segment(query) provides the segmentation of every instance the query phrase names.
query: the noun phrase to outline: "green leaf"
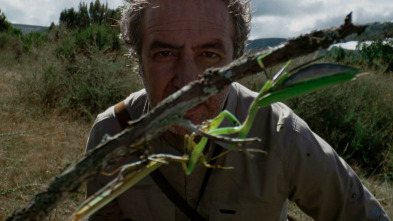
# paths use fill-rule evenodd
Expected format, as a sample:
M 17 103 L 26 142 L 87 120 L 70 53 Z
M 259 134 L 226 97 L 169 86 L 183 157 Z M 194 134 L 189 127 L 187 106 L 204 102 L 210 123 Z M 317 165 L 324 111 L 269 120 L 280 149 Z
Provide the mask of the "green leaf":
M 345 82 L 356 78 L 356 76 L 360 71 L 360 69 L 349 67 L 344 65 L 332 64 L 315 64 L 306 67 L 292 74 L 284 81 L 279 85 L 277 87 L 273 87 L 270 92 L 261 97 L 258 101 L 258 106 L 265 106 L 275 102 L 287 100 L 316 90 L 322 89 L 327 87 Z
M 316 79 L 320 79 L 326 77 L 335 75 L 340 74 L 346 74 L 355 77 L 356 74 L 360 72 L 360 69 L 344 65 L 337 64 L 323 63 L 318 64 L 313 64 L 305 67 L 293 73 L 289 73 L 286 77 L 286 79 L 281 82 L 271 89 L 271 91 L 276 91 L 281 90 L 285 88 L 290 87 L 309 80 Z

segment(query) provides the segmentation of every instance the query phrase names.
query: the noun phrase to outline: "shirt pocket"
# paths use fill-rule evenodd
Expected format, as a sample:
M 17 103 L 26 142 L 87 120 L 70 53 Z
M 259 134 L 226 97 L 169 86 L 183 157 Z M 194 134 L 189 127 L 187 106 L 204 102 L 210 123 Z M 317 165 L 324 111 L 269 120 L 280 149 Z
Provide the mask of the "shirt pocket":
M 230 204 L 226 203 L 221 203 L 213 206 L 209 213 L 209 221 L 219 221 L 223 220 L 227 221 L 238 220 L 245 220 L 249 221 L 256 220 L 271 220 L 273 221 L 286 220 L 286 216 L 282 217 L 282 213 L 284 209 L 286 214 L 286 207 L 282 208 L 273 208 L 272 205 L 267 204 L 257 205 L 253 204 L 243 205 L 235 205 L 231 203 Z
M 210 211 L 209 218 L 208 220 L 211 221 L 222 221 L 220 220 L 230 221 L 241 220 L 241 218 L 239 215 L 238 210 L 229 209 L 225 209 L 213 208 L 214 209 Z

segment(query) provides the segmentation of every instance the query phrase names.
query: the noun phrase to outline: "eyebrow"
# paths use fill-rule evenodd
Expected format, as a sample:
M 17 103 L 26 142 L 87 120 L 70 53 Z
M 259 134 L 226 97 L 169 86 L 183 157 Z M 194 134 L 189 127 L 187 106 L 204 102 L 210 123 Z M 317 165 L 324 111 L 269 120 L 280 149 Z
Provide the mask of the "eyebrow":
M 219 40 L 213 40 L 213 41 L 205 43 L 201 45 L 193 47 L 192 49 L 194 50 L 211 48 L 216 49 L 223 51 L 226 51 L 223 42 Z M 150 46 L 150 51 L 157 49 L 164 48 L 176 49 L 177 50 L 182 49 L 185 47 L 182 45 L 178 45 L 156 40 L 158 41 L 154 41 Z
M 150 46 L 150 51 L 161 48 L 166 48 L 177 49 L 181 49 L 185 47 L 183 46 L 181 46 L 165 42 L 159 41 L 154 41 Z
M 208 48 L 221 50 L 222 51 L 226 51 L 225 48 L 225 47 L 222 41 L 218 40 L 214 40 L 210 42 L 208 42 L 199 46 L 193 47 L 193 50 L 198 49 L 208 49 Z

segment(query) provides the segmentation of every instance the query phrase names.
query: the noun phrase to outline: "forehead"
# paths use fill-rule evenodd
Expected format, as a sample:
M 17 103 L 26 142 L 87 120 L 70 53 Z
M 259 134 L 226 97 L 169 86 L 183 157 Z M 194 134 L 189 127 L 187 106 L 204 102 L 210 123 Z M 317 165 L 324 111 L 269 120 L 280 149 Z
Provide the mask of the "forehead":
M 227 6 L 223 0 L 155 0 L 149 7 L 145 9 L 143 16 L 142 29 L 145 34 L 154 34 L 168 32 L 208 32 L 214 35 L 215 34 L 232 37 L 233 33 L 233 21 Z

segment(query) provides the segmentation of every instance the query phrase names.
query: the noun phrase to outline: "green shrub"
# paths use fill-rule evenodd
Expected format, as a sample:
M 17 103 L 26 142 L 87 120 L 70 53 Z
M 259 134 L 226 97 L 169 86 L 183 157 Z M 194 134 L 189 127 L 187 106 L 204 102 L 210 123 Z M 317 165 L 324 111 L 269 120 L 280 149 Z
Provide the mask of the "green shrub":
M 60 24 L 65 24 L 69 29 L 81 28 L 85 28 L 92 24 L 97 24 L 101 25 L 102 24 L 111 25 L 116 21 L 120 20 L 120 11 L 118 10 L 109 9 L 107 3 L 103 4 L 98 0 L 94 1 L 96 2 L 91 2 L 89 8 L 85 2 L 80 2 L 79 7 L 77 12 L 74 8 L 63 10 L 60 15 Z
M 360 54 L 358 52 L 350 50 L 347 50 L 340 47 L 334 47 L 329 51 L 327 53 L 327 57 L 331 59 L 336 62 L 338 62 L 342 64 L 351 64 L 358 63 L 360 58 Z
M 58 41 L 55 51 L 55 56 L 58 58 L 64 58 L 68 60 L 74 60 L 76 52 L 75 43 L 74 39 L 70 38 L 63 38 L 59 43 Z
M 393 70 L 393 39 L 389 39 L 391 40 L 384 40 L 386 41 L 378 40 L 373 42 L 369 45 L 365 44 L 360 44 L 358 45 L 358 49 L 360 49 L 361 56 L 369 67 L 378 67 L 383 68 L 385 73 L 388 72 L 392 72 Z
M 10 40 L 11 36 L 7 33 L 0 33 L 0 49 L 5 47 Z
M 81 49 L 86 49 L 89 47 L 96 47 L 100 50 L 107 49 L 116 50 L 120 50 L 121 46 L 119 48 L 119 42 L 120 44 L 117 34 L 118 32 L 116 31 L 112 28 L 108 26 L 104 25 L 92 25 L 87 28 L 76 34 L 75 38 L 75 42 L 77 46 Z
M 30 51 L 32 47 L 39 47 L 43 45 L 46 41 L 47 38 L 40 32 L 31 32 L 27 35 L 23 36 L 22 41 L 23 45 L 23 49 L 26 51 Z
M 335 47 L 327 53 L 327 58 L 331 59 L 336 62 L 347 64 L 355 64 L 360 65 L 367 68 L 371 68 L 377 70 L 382 70 L 383 73 L 393 72 L 393 39 L 385 39 L 385 41 L 379 40 L 375 41 L 371 43 L 367 43 L 359 42 L 355 51 L 350 50 L 346 50 L 340 47 L 339 48 Z
M 0 32 L 8 32 L 11 28 L 12 30 L 12 28 L 11 24 L 7 21 L 5 14 L 1 11 L 1 8 L 0 11 Z
M 126 59 L 113 62 L 109 56 L 99 55 L 100 53 L 96 52 L 98 55 L 90 59 L 83 57 L 76 62 L 68 65 L 64 77 L 64 84 L 65 82 L 67 92 L 62 99 L 61 104 L 62 108 L 76 110 L 84 117 L 94 118 L 97 113 L 104 110 L 115 103 L 123 99 L 131 92 L 141 88 L 140 82 L 137 76 L 131 75 L 125 65 L 124 61 L 128 62 Z
M 11 34 L 8 32 L 0 32 L 0 48 L 2 51 L 1 53 L 7 53 L 7 55 L 13 59 L 19 60 L 21 57 L 23 53 L 23 45 L 21 37 L 18 35 Z
M 126 58 L 122 56 L 114 58 L 113 55 L 108 55 L 103 52 L 93 48 L 88 53 L 92 55 L 91 57 L 76 55 L 73 61 L 53 61 L 48 63 L 46 68 L 37 69 L 31 73 L 27 73 L 18 85 L 19 95 L 19 99 L 36 105 L 45 109 L 50 108 L 58 108 L 64 111 L 74 113 L 75 116 L 91 120 L 100 112 L 112 105 L 125 98 L 128 94 L 141 88 L 141 82 L 136 74 L 131 74 L 131 68 L 126 66 L 131 62 Z
M 23 36 L 22 32 L 18 29 L 13 28 L 9 22 L 8 22 L 4 13 L 3 13 L 0 8 L 0 49 L 4 49 L 8 50 L 8 53 L 16 59 L 19 60 L 22 54 L 22 38 Z

